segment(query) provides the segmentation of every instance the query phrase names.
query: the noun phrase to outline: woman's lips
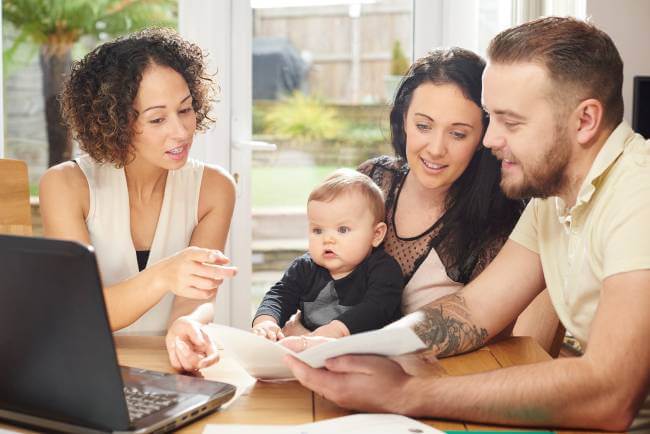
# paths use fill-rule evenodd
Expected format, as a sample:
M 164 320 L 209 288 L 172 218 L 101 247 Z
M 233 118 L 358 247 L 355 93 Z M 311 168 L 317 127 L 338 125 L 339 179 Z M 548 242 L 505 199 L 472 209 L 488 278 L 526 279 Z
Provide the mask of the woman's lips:
M 166 155 L 168 155 L 171 159 L 175 160 L 179 160 L 183 159 L 186 155 L 189 147 L 188 145 L 183 145 L 176 147 L 166 151 Z
M 421 157 L 420 156 L 420 160 L 425 168 L 429 171 L 436 172 L 440 172 L 449 166 L 445 165 L 431 162 Z

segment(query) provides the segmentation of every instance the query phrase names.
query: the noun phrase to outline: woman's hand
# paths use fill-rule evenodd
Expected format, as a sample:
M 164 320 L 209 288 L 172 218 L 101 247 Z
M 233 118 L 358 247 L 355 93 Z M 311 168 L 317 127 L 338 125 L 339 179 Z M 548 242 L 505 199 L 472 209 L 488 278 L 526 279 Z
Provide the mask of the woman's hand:
M 175 320 L 169 328 L 166 337 L 166 345 L 171 364 L 173 368 L 179 371 L 193 372 L 211 365 L 217 362 L 219 358 L 215 344 L 210 337 L 203 329 L 203 324 L 200 322 L 187 316 L 182 316 Z
M 179 296 L 188 298 L 205 300 L 213 298 L 216 294 L 217 290 L 223 279 L 233 277 L 237 271 L 237 267 L 226 266 L 230 261 L 221 251 L 196 247 L 188 247 L 174 255 L 160 261 L 148 268 L 149 272 L 154 280 L 154 287 L 159 288 L 164 292 L 169 291 Z
M 291 316 L 282 329 L 284 336 L 294 336 L 307 335 L 311 333 L 308 329 L 303 326 L 301 320 L 301 311 L 297 310 L 295 314 Z

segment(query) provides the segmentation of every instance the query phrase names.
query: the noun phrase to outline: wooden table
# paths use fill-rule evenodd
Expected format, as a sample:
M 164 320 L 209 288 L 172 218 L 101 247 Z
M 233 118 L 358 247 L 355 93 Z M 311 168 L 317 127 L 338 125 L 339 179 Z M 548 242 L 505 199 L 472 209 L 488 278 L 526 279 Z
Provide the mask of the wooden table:
M 190 425 L 183 428 L 178 432 L 198 434 L 202 432 L 205 425 L 211 423 L 218 424 L 301 424 L 351 414 L 346 410 L 342 409 L 316 395 L 296 382 L 278 383 L 257 382 L 249 394 L 242 396 L 226 409 L 209 415 Z M 514 337 L 467 354 L 440 360 L 449 375 L 461 375 L 550 360 L 550 356 L 530 337 Z M 154 337 L 116 336 L 115 341 L 120 364 L 160 371 L 172 372 L 164 346 L 163 337 Z M 425 423 L 441 430 L 470 430 L 517 431 L 513 427 L 493 426 L 442 420 L 420 419 Z M 586 431 L 564 431 L 557 431 L 563 434 L 586 433 Z M 0 428 L 17 429 L 7 425 L 0 424 Z
M 264 424 L 300 424 L 350 414 L 348 410 L 343 409 L 313 393 L 296 382 L 281 383 L 279 384 L 258 382 L 249 394 L 242 396 L 224 411 L 214 413 L 180 430 L 179 432 L 197 434 L 201 433 L 205 424 L 211 423 Z M 515 365 L 529 364 L 552 359 L 531 337 L 514 337 L 467 354 L 439 360 L 449 375 L 460 375 L 483 372 Z M 119 336 L 115 338 L 120 364 L 162 371 L 171 372 L 162 338 L 152 337 L 133 337 Z M 419 419 L 423 422 L 440 430 L 472 430 L 517 431 L 511 427 L 494 426 L 443 420 Z M 572 434 L 574 431 L 558 431 L 563 434 Z M 585 433 L 585 431 L 575 431 L 575 433 Z

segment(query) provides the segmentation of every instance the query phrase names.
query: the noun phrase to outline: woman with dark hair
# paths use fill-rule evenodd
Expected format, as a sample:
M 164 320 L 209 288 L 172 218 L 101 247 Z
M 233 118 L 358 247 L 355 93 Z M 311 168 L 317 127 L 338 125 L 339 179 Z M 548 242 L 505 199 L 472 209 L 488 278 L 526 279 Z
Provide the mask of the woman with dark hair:
M 408 314 L 443 296 L 456 292 L 476 276 L 491 262 L 507 239 L 524 208 L 523 201 L 507 199 L 500 189 L 500 163 L 481 143 L 489 121 L 481 106 L 481 80 L 485 62 L 471 51 L 455 47 L 435 50 L 415 62 L 400 83 L 390 115 L 391 137 L 395 156 L 382 156 L 362 163 L 358 170 L 370 176 L 383 191 L 385 198 L 387 232 L 383 244 L 385 251 L 395 258 L 402 269 L 405 285 L 402 297 L 402 314 Z M 284 335 L 303 335 L 310 332 L 301 326 L 298 315 L 293 317 L 284 328 Z M 300 350 L 304 342 L 288 339 L 284 343 L 292 349 Z M 309 339 L 309 345 L 318 344 L 320 339 Z
M 436 49 L 415 62 L 404 77 L 397 91 L 390 115 L 391 134 L 395 157 L 384 156 L 363 163 L 358 170 L 367 174 L 381 187 L 386 197 L 386 221 L 388 228 L 384 248 L 400 263 L 406 282 L 402 306 L 403 313 L 410 313 L 438 298 L 456 291 L 473 279 L 496 255 L 512 230 L 524 207 L 524 202 L 506 198 L 500 188 L 500 162 L 481 143 L 489 120 L 481 107 L 481 78 L 485 63 L 478 55 L 460 48 Z
M 212 301 L 223 278 L 234 276 L 236 269 L 226 266 L 228 260 L 221 252 L 225 245 L 235 200 L 234 181 L 224 170 L 188 158 L 195 130 L 204 130 L 211 121 L 208 115 L 211 103 L 212 83 L 204 68 L 204 56 L 199 47 L 184 40 L 172 30 L 152 29 L 102 44 L 74 65 L 62 93 L 63 116 L 85 155 L 51 168 L 43 176 L 40 185 L 40 205 L 45 236 L 75 240 L 95 247 L 111 329 L 129 333 L 166 334 L 171 363 L 176 369 L 193 370 L 216 360 L 216 349 L 200 325 L 212 319 Z

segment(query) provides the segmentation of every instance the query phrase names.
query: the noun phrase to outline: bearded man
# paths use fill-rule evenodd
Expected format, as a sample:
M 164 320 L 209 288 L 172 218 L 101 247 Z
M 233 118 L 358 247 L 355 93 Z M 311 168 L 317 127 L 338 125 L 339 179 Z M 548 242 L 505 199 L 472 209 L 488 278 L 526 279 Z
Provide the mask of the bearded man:
M 650 427 L 650 225 L 650 142 L 635 133 L 623 119 L 623 61 L 609 36 L 591 24 L 571 18 L 546 17 L 505 30 L 491 41 L 483 83 L 483 104 L 491 119 L 483 142 L 502 162 L 501 187 L 509 197 L 533 197 L 506 244 L 486 270 L 458 293 L 436 301 L 399 321 L 409 324 L 437 354 L 452 355 L 477 349 L 509 325 L 546 286 L 562 324 L 586 348 L 583 356 L 459 377 L 411 377 L 387 357 L 345 356 L 329 360 L 325 369 L 313 369 L 293 358 L 287 360 L 295 375 L 303 384 L 341 406 L 364 411 L 393 412 L 412 416 L 446 418 L 489 423 L 615 430 Z

